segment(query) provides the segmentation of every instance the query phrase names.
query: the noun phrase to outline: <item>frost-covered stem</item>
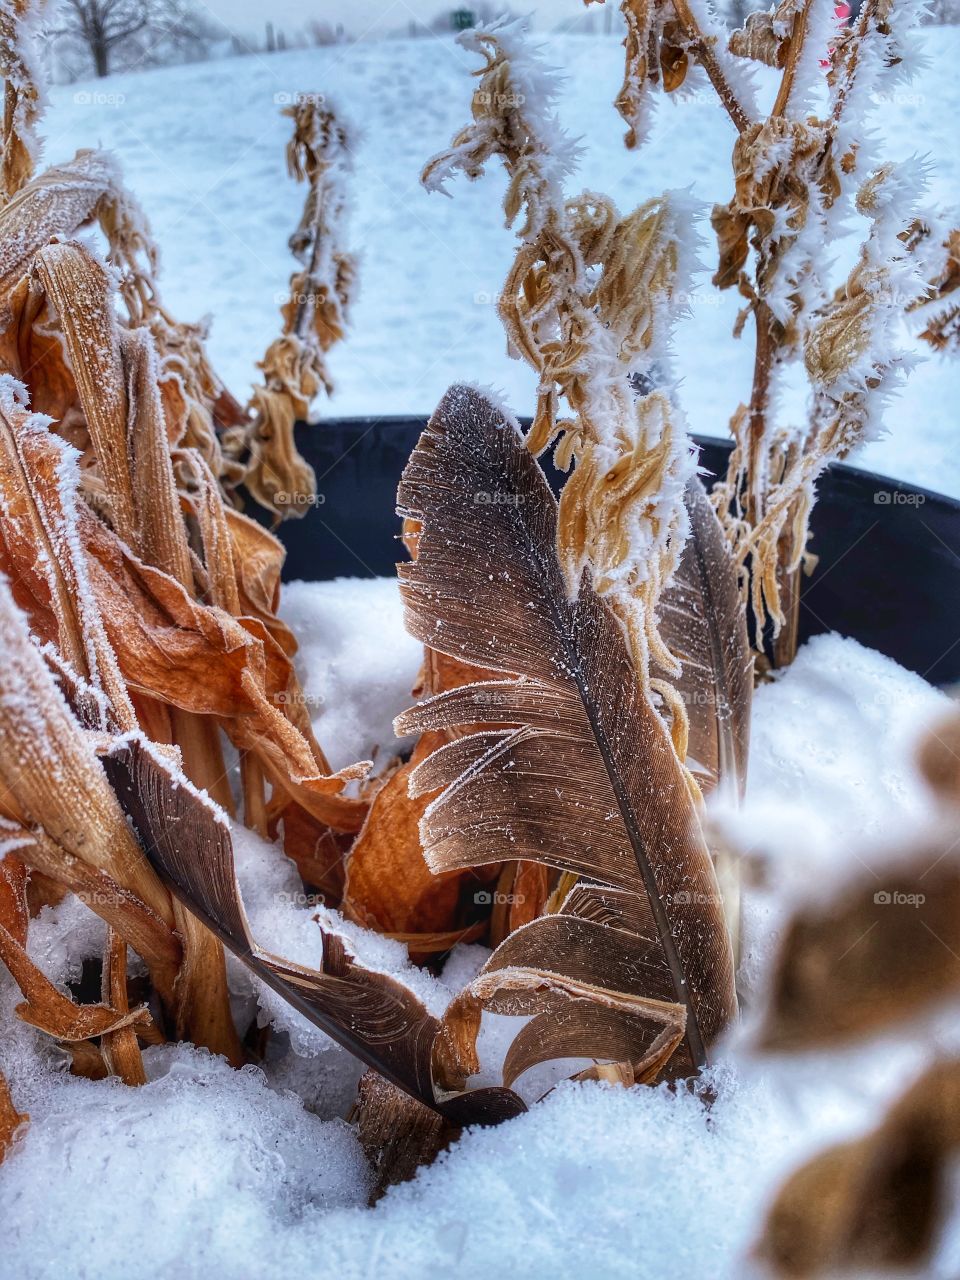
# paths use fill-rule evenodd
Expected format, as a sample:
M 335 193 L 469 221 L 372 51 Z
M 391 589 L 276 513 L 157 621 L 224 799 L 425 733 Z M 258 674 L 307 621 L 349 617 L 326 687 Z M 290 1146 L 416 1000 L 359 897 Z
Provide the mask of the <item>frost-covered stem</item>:
M 5 80 L 2 131 L 2 160 L 0 164 L 0 203 L 6 204 L 32 176 L 40 146 L 36 133 L 43 97 L 35 64 L 35 41 L 33 27 L 46 0 L 0 0 L 0 74 Z
M 844 113 L 850 93 L 854 86 L 860 66 L 860 56 L 864 41 L 869 31 L 871 23 L 875 20 L 878 0 L 864 0 L 857 18 L 850 55 L 845 67 L 845 76 L 836 93 L 831 119 L 834 126 L 838 125 Z
M 790 51 L 770 116 L 785 116 L 789 106 L 808 32 L 810 16 L 814 0 L 807 0 L 794 17 L 790 40 Z
M 763 455 L 767 441 L 772 375 L 778 346 L 775 335 L 775 321 L 768 305 L 758 299 L 755 308 L 755 356 L 748 422 L 747 483 L 744 515 L 754 526 L 762 516 L 765 466 Z
M 691 51 L 709 78 L 721 102 L 739 133 L 744 133 L 751 123 L 722 70 L 715 53 L 712 41 L 705 36 L 687 0 L 671 0 L 677 17 L 688 39 Z

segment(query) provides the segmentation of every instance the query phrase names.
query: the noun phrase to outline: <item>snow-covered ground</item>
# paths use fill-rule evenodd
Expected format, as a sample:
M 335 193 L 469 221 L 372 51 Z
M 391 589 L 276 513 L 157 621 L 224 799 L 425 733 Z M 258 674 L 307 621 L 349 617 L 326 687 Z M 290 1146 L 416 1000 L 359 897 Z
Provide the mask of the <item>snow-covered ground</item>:
M 56 89 L 46 124 L 48 159 L 65 159 L 79 146 L 102 145 L 117 153 L 152 222 L 164 253 L 164 295 L 181 318 L 213 315 L 211 349 L 224 378 L 242 399 L 256 376 L 255 364 L 274 335 L 291 265 L 285 241 L 298 220 L 303 194 L 285 172 L 284 150 L 290 123 L 279 111 L 297 92 L 329 93 L 363 130 L 356 156 L 352 242 L 362 253 L 362 289 L 349 341 L 332 357 L 339 390 L 325 415 L 428 413 L 453 380 L 475 381 L 501 387 L 518 415 L 532 411 L 534 380 L 528 368 L 508 358 L 493 304 L 510 262 L 513 240 L 501 214 L 502 176 L 494 171 L 477 185 L 456 184 L 451 201 L 420 189 L 420 166 L 467 121 L 475 60 L 446 38 L 327 48 L 132 74 Z M 622 75 L 622 49 L 616 36 L 555 36 L 544 39 L 548 58 L 567 78 L 558 109 L 565 125 L 585 146 L 578 183 L 609 192 L 624 209 L 668 188 L 691 185 L 706 205 L 729 199 L 732 127 L 706 92 L 660 103 L 652 139 L 637 155 L 622 147 L 623 124 L 611 105 Z M 960 27 L 937 27 L 921 33 L 931 69 L 877 104 L 873 125 L 891 158 L 926 153 L 933 162 L 931 201 L 960 211 L 960 160 L 954 140 L 960 97 Z M 934 357 L 913 374 L 907 390 L 888 412 L 889 438 L 867 447 L 859 461 L 873 469 L 960 496 L 960 452 L 957 448 L 960 365 Z M 705 273 L 690 300 L 690 317 L 677 332 L 684 402 L 693 431 L 721 436 L 736 404 L 749 393 L 750 343 L 729 341 L 738 299 L 713 290 Z M 711 264 L 715 249 L 708 241 L 702 257 Z
M 299 1280 L 322 1271 L 346 1280 L 419 1280 L 428 1275 L 490 1280 L 513 1274 L 537 1280 L 741 1278 L 767 1202 L 786 1171 L 824 1143 L 860 1131 L 943 1044 L 957 1048 L 957 1020 L 926 1023 L 920 1032 L 864 1050 L 792 1062 L 751 1059 L 740 1031 L 710 1073 L 711 1103 L 666 1088 L 625 1090 L 599 1085 L 563 1085 L 529 1113 L 497 1129 L 469 1131 L 438 1163 L 367 1210 L 368 1173 L 353 1132 L 344 1122 L 360 1070 L 350 1056 L 232 964 L 230 984 L 239 1005 L 273 1023 L 276 1033 L 264 1067 L 236 1071 L 188 1045 L 147 1050 L 148 1085 L 139 1089 L 69 1077 L 44 1038 L 13 1016 L 19 994 L 5 969 L 0 974 L 0 1066 L 31 1126 L 0 1169 L 1 1280 L 35 1280 L 67 1274 L 80 1280 L 119 1280 L 142 1266 L 159 1280 L 216 1275 L 221 1280 Z M 757 691 L 747 809 L 734 822 L 741 838 L 809 884 L 867 856 L 871 843 L 920 818 L 929 805 L 910 759 L 917 734 L 946 704 L 946 696 L 851 640 L 822 635 L 810 643 L 781 677 Z M 297 585 L 287 593 L 285 616 L 310 643 L 302 655 L 306 691 L 320 738 L 336 760 L 390 746 L 383 726 L 407 703 L 421 655 L 403 631 L 398 593 L 392 581 Z M 250 833 L 237 833 L 238 868 L 254 937 L 295 961 L 318 964 L 321 939 L 291 863 Z M 43 912 L 31 927 L 30 952 L 55 982 L 77 978 L 82 957 L 100 954 L 103 925 L 75 899 Z M 361 957 L 412 982 L 430 1007 L 439 1012 L 482 962 L 483 947 L 457 948 L 438 980 L 410 967 L 400 944 L 342 925 Z M 741 984 L 749 1015 L 767 974 L 784 904 L 756 896 L 746 914 Z M 947 1240 L 932 1276 L 960 1274 L 960 1241 Z

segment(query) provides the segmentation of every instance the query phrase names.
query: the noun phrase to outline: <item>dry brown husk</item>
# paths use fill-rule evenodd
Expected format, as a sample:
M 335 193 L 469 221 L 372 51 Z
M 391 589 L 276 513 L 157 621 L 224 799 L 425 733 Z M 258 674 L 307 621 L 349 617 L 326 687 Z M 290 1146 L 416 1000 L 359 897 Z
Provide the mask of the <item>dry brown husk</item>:
M 780 1191 L 768 1214 L 757 1254 L 778 1276 L 804 1278 L 850 1274 L 859 1276 L 923 1268 L 936 1244 L 948 1199 L 950 1170 L 960 1146 L 960 1062 L 949 1060 L 935 1064 L 895 1102 L 878 1128 L 857 1140 L 825 1151 L 793 1174 Z
M 1 1164 L 11 1149 L 18 1134 L 29 1121 L 29 1116 L 18 1112 L 15 1107 L 6 1080 L 0 1072 L 0 1162 Z
M 882 879 L 859 882 L 835 900 L 797 913 L 787 927 L 771 976 L 769 999 L 759 1041 L 765 1049 L 794 1051 L 827 1046 L 879 1031 L 953 993 L 960 983 L 960 875 L 948 855 L 952 839 L 947 837 L 912 851 L 908 862 L 886 871 Z

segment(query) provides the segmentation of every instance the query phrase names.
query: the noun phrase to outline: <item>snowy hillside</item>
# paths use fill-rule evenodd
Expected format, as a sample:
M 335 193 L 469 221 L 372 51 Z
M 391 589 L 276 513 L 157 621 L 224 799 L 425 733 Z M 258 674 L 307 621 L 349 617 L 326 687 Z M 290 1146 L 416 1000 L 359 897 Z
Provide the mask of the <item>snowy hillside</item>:
M 528 368 L 508 359 L 493 303 L 510 260 L 513 237 L 503 226 L 499 173 L 472 186 L 456 185 L 451 201 L 420 189 L 419 168 L 468 118 L 474 60 L 447 39 L 370 44 L 239 59 L 132 75 L 56 89 L 47 123 L 47 159 L 64 160 L 79 146 L 103 145 L 117 153 L 154 226 L 163 252 L 165 298 L 184 320 L 212 313 L 211 353 L 236 395 L 246 397 L 260 356 L 274 335 L 291 263 L 285 243 L 298 218 L 303 195 L 285 172 L 284 149 L 290 126 L 279 110 L 299 92 L 329 93 L 364 131 L 356 157 L 352 242 L 362 253 L 362 290 L 349 341 L 332 356 L 338 391 L 326 414 L 429 412 L 452 380 L 467 379 L 501 387 L 517 413 L 531 412 L 534 382 Z M 616 37 L 549 37 L 547 55 L 568 76 L 559 111 L 570 132 L 584 139 L 579 184 L 608 191 L 624 208 L 672 186 L 689 184 L 705 203 L 729 199 L 732 128 L 706 92 L 661 104 L 651 142 L 636 156 L 622 148 L 623 125 L 610 104 L 621 80 L 623 52 Z M 960 496 L 960 457 L 956 448 L 960 367 L 932 358 L 913 374 L 908 389 L 888 413 L 889 438 L 865 449 L 863 465 Z M 960 160 L 954 143 L 960 28 L 932 28 L 923 33 L 932 66 L 917 83 L 876 106 L 875 123 L 892 156 L 903 157 L 920 145 L 936 162 L 930 198 L 945 206 L 960 207 Z M 738 302 L 731 292 L 720 296 L 703 275 L 678 338 L 685 378 L 684 402 L 693 430 L 723 435 L 731 412 L 749 389 L 750 344 L 733 347 L 728 338 Z M 712 266 L 714 246 L 707 241 L 702 258 Z

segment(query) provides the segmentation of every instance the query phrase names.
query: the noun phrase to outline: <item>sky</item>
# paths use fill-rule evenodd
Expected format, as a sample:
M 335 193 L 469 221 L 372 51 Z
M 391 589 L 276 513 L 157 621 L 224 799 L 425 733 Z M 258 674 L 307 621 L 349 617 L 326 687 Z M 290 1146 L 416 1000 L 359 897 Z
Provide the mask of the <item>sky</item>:
M 349 5 L 340 0 L 274 0 L 266 7 L 261 0 L 203 0 L 202 6 L 227 27 L 243 35 L 259 34 L 268 18 L 278 27 L 291 32 L 315 19 L 335 25 L 341 22 L 353 37 L 389 34 L 408 27 L 411 21 L 427 22 L 445 11 L 458 7 L 471 8 L 471 0 L 374 0 L 359 0 Z M 514 12 L 533 15 L 534 27 L 548 31 L 568 21 L 581 19 L 585 12 L 583 0 L 515 0 L 509 6 Z M 604 19 L 600 10 L 594 19 L 599 25 Z

